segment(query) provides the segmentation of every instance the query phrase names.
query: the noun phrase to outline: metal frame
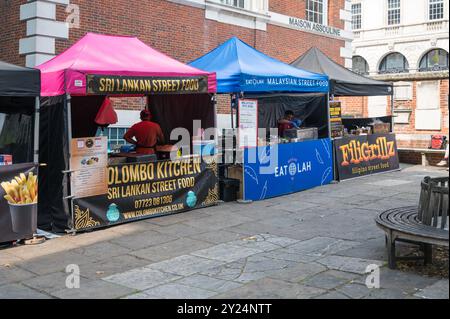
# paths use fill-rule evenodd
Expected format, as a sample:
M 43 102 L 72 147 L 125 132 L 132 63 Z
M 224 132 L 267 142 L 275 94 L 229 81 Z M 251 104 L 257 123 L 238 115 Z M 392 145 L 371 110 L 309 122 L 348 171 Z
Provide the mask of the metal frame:
M 35 109 L 34 130 L 34 162 L 35 164 L 39 164 L 39 136 L 40 108 L 40 98 L 38 95 L 35 99 Z
M 62 172 L 62 173 L 67 175 L 68 185 L 70 192 L 66 198 L 69 202 L 69 206 L 71 217 L 71 229 L 67 230 L 67 233 L 74 234 L 76 233 L 74 216 L 73 203 L 73 196 L 71 192 L 71 179 L 72 169 L 70 163 L 72 155 L 71 152 L 72 128 L 71 105 L 71 95 L 66 93 L 65 99 L 65 103 L 67 115 L 67 127 L 68 149 L 68 161 L 69 169 Z

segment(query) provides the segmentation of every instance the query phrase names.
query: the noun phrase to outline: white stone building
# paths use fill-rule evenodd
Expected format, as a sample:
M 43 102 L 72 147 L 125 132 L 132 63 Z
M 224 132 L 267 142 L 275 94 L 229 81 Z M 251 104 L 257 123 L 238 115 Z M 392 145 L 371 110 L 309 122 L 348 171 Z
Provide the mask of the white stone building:
M 353 63 L 353 70 L 381 80 L 393 81 L 395 85 L 394 101 L 395 129 L 400 146 L 416 148 L 426 148 L 432 134 L 444 134 L 448 136 L 448 63 L 449 41 L 449 0 L 352 0 L 352 24 L 354 39 L 352 43 Z M 368 109 L 360 113 L 370 117 L 390 114 L 390 101 L 384 97 L 371 97 L 360 103 Z

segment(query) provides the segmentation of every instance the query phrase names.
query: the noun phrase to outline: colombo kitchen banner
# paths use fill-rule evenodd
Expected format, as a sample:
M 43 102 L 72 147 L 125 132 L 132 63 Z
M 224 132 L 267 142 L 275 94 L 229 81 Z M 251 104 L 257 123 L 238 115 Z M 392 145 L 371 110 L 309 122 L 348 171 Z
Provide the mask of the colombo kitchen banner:
M 208 206 L 216 204 L 219 198 L 218 193 L 218 177 L 217 162 L 215 157 L 203 157 L 203 161 L 198 158 L 174 161 L 163 161 L 147 163 L 136 163 L 113 165 L 108 167 L 108 189 L 107 194 L 73 199 L 74 221 L 74 230 L 81 230 L 107 226 L 141 219 L 175 213 Z
M 339 180 L 343 180 L 361 176 L 399 169 L 399 161 L 395 134 L 373 134 L 371 135 L 352 136 L 340 138 L 334 140 L 334 147 L 336 155 L 336 162 Z

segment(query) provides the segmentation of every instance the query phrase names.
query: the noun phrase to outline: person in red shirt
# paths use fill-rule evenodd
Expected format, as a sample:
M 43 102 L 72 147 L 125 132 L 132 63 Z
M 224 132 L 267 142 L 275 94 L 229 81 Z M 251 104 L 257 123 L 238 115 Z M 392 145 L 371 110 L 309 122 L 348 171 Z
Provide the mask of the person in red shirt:
M 143 110 L 140 114 L 141 122 L 134 124 L 125 134 L 123 138 L 130 144 L 136 145 L 136 152 L 139 154 L 143 154 L 147 155 L 156 153 L 156 144 L 164 144 L 164 136 L 162 132 L 161 127 L 156 123 L 151 121 L 151 113 L 147 110 Z
M 278 133 L 280 137 L 284 137 L 284 131 L 288 129 L 292 129 L 294 126 L 292 122 L 294 119 L 294 114 L 292 111 L 288 110 L 287 110 L 284 115 L 284 117 L 278 120 Z

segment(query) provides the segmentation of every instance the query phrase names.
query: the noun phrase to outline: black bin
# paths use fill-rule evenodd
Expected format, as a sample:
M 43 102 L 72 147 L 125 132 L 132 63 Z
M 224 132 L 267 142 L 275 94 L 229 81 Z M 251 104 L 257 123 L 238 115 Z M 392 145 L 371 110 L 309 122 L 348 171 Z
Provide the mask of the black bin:
M 240 186 L 240 180 L 236 179 L 227 178 L 223 178 L 219 180 L 220 192 L 220 199 L 226 202 L 236 201 Z

